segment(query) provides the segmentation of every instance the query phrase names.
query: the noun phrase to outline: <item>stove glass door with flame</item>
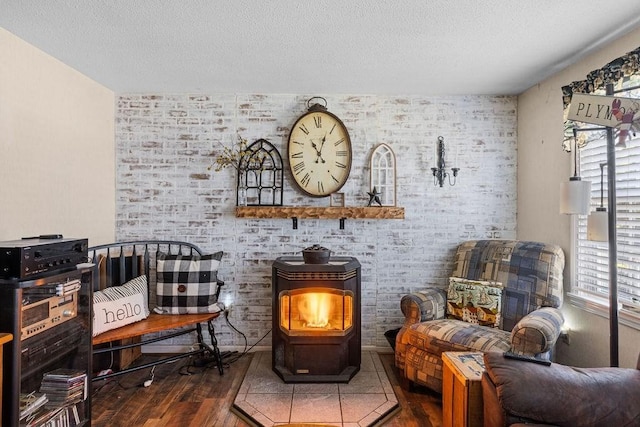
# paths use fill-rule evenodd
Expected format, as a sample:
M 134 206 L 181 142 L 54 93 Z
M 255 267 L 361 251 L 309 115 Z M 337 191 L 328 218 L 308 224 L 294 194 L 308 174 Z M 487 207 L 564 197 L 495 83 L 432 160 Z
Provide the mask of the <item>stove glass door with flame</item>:
M 306 288 L 280 292 L 280 329 L 289 336 L 297 336 L 315 334 L 330 336 L 344 336 L 353 326 L 353 305 L 354 297 L 352 291 L 326 288 Z

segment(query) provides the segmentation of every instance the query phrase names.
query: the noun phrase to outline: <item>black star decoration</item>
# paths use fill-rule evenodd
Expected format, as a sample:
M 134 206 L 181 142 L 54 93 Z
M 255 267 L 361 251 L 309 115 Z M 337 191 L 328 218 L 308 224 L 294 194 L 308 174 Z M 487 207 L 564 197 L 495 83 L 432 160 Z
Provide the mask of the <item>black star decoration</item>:
M 381 200 L 379 196 L 382 194 L 378 191 L 377 191 L 376 187 L 373 187 L 372 191 L 367 193 L 370 197 L 369 201 L 367 206 L 372 206 L 372 203 L 376 203 L 380 206 L 382 206 Z

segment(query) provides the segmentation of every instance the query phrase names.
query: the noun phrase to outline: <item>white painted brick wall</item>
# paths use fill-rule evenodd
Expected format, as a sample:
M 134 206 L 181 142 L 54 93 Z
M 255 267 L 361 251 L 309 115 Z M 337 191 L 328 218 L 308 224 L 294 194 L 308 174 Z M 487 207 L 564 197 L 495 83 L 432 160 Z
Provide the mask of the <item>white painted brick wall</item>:
M 117 236 L 119 240 L 156 238 L 185 240 L 195 243 L 208 252 L 225 251 L 220 274 L 226 282 L 222 300 L 233 305 L 231 322 L 246 335 L 251 346 L 271 328 L 271 262 L 278 256 L 297 254 L 310 244 L 319 243 L 331 249 L 334 254 L 356 256 L 362 265 L 362 342 L 364 346 L 388 346 L 383 332 L 403 324 L 399 304 L 402 295 L 432 283 L 444 286 L 451 269 L 454 249 L 463 240 L 483 238 L 516 238 L 516 144 L 517 106 L 515 97 L 450 96 L 437 97 L 351 95 L 326 97 L 329 110 L 341 118 L 349 130 L 353 145 L 353 169 L 344 189 L 347 205 L 364 206 L 368 201 L 370 151 L 382 141 L 395 151 L 397 162 L 397 204 L 405 208 L 405 220 L 347 220 L 343 231 L 336 220 L 299 220 L 299 228 L 293 231 L 291 221 L 282 219 L 263 220 L 235 218 L 235 170 L 208 171 L 221 144 L 234 144 L 237 133 L 251 141 L 264 137 L 277 147 L 286 163 L 286 143 L 290 127 L 305 110 L 309 95 L 161 94 L 124 94 L 118 98 L 116 125 L 117 193 Z M 430 170 L 435 163 L 435 146 L 439 135 L 445 137 L 448 165 L 462 168 L 456 186 L 434 187 Z M 285 173 L 284 205 L 329 206 L 328 199 L 313 199 L 294 191 L 289 176 Z M 245 341 L 220 320 L 216 325 L 219 342 L 222 346 L 243 345 Z M 260 345 L 271 345 L 269 336 Z

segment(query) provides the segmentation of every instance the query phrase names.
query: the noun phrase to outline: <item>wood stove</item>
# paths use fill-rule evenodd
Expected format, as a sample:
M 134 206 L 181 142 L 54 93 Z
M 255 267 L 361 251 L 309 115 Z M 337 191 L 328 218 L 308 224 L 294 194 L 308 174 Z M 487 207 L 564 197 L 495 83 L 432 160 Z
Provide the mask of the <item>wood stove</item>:
M 273 264 L 272 280 L 273 290 L 272 368 L 287 383 L 320 382 L 348 382 L 360 369 L 361 353 L 360 294 L 361 280 L 360 265 L 357 259 L 352 257 L 332 257 L 327 264 L 305 264 L 302 257 L 279 257 Z

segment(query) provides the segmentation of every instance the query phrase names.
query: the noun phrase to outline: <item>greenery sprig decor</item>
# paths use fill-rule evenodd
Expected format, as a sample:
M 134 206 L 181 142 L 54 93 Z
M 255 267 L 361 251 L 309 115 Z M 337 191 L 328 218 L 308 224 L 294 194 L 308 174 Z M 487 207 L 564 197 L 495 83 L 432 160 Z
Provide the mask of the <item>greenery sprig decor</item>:
M 231 147 L 223 145 L 222 143 L 218 141 L 223 150 L 220 153 L 216 155 L 214 163 L 208 167 L 208 171 L 213 169 L 218 172 L 230 166 L 239 171 L 240 169 L 240 160 L 249 152 L 247 151 L 248 145 L 248 140 L 244 138 L 239 134 L 237 136 L 237 143 Z

